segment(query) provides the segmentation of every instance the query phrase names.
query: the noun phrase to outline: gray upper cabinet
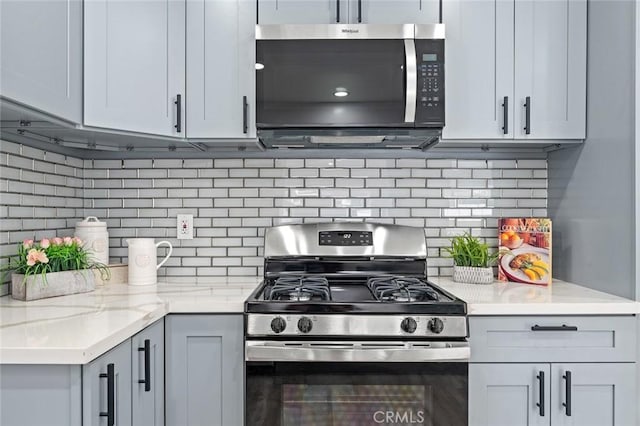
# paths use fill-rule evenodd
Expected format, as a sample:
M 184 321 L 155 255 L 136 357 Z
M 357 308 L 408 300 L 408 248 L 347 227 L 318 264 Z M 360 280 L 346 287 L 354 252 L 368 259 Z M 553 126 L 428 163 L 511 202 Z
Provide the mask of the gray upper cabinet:
M 258 23 L 263 24 L 325 24 L 346 23 L 381 24 L 426 23 L 438 23 L 439 16 L 438 1 L 434 0 L 287 0 L 258 0 Z
M 19 0 L 1 0 L 0 5 L 0 84 L 0 95 L 4 97 L 32 108 L 75 123 L 80 123 L 82 119 L 82 0 L 23 1 Z
M 184 106 L 185 82 L 185 0 L 140 0 L 130 1 L 108 0 L 94 0 L 85 2 L 84 22 L 85 26 L 84 51 L 84 125 L 162 135 L 184 136 L 184 122 L 177 128 L 179 119 Z M 175 104 L 180 97 L 180 104 Z
M 586 137 L 586 77 L 587 11 L 586 0 L 539 1 L 527 0 L 517 0 L 515 4 L 515 103 L 515 138 L 548 139 L 563 138 L 582 139 Z M 529 108 L 529 120 L 527 125 L 527 108 Z M 530 106 L 526 107 L 528 97 Z M 527 127 L 531 131 L 527 135 Z
M 90 363 L 82 367 L 82 425 L 87 426 L 103 426 L 108 424 L 109 416 L 113 416 L 116 426 L 132 426 L 131 383 L 131 339 L 127 340 Z
M 206 425 L 211 426 L 228 426 L 243 425 L 244 359 L 243 326 L 243 316 L 239 315 L 170 315 L 165 319 L 166 334 L 166 424 L 186 426 Z
M 446 26 L 445 56 L 446 106 L 446 126 L 443 133 L 443 139 L 584 139 L 586 128 L 586 0 L 533 1 L 529 0 L 450 0 L 443 3 L 443 20 Z
M 164 426 L 164 320 L 161 319 L 131 338 L 132 392 L 132 425 L 157 426 Z
M 187 60 L 186 64 L 188 84 L 188 91 L 186 99 L 187 119 L 187 137 L 192 138 L 217 138 L 230 139 L 255 137 L 255 41 L 256 3 L 249 0 L 218 1 L 213 0 L 188 0 L 186 9 L 187 29 Z

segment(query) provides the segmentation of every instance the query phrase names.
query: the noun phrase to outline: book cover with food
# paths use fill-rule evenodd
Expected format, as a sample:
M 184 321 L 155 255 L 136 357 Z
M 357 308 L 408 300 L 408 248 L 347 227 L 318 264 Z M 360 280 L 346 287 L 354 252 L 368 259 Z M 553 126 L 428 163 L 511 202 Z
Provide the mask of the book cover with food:
M 552 260 L 551 247 L 552 226 L 550 218 L 500 218 L 498 224 L 499 238 L 498 279 L 504 281 L 508 281 L 540 285 L 550 285 L 552 278 Z

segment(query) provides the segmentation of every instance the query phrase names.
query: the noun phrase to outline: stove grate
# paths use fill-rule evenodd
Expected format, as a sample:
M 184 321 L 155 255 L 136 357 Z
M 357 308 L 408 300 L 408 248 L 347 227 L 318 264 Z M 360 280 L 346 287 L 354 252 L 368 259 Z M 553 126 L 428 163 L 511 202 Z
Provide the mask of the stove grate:
M 331 300 L 328 280 L 324 277 L 316 276 L 291 276 L 289 277 L 281 277 L 276 280 L 273 285 L 266 287 L 264 294 L 264 300 L 295 301 L 303 301 L 316 300 L 327 301 Z
M 391 302 L 438 301 L 440 298 L 438 293 L 423 281 L 417 278 L 397 276 L 382 276 L 368 279 L 367 285 L 377 299 L 383 302 Z

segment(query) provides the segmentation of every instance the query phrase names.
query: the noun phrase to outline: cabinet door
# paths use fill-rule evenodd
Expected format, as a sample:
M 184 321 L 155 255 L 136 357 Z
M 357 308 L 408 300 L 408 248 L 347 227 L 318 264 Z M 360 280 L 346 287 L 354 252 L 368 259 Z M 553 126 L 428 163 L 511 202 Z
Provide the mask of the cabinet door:
M 559 0 L 549 1 L 515 0 L 515 109 L 516 119 L 515 138 L 551 139 L 566 138 L 585 139 L 586 127 L 586 49 L 587 33 L 586 0 Z M 528 96 L 530 100 L 530 126 L 527 125 L 525 102 Z M 526 134 L 526 127 L 530 127 L 530 133 Z
M 550 364 L 469 364 L 469 426 L 537 426 L 550 425 Z M 541 395 L 544 402 L 544 410 L 537 405 L 541 403 Z
M 513 42 L 513 2 L 501 0 L 448 0 L 443 3 L 443 20 L 446 29 L 445 52 L 445 60 L 446 124 L 443 130 L 443 139 L 484 139 L 513 138 L 514 121 L 513 116 Z M 507 98 L 506 117 L 503 105 L 505 97 Z
M 431 24 L 439 22 L 439 11 L 438 0 L 349 0 L 349 15 L 351 23 L 382 24 Z
M 347 0 L 258 0 L 258 23 L 262 25 L 265 24 L 322 24 L 349 23 L 348 19 Z
M 136 335 L 132 337 L 131 357 L 132 373 L 132 413 L 133 425 L 156 426 L 164 426 L 164 322 L 162 318 Z
M 82 118 L 82 0 L 29 1 L 13 0 L 1 0 L 0 5 L 0 82 L 0 95 L 34 108 L 79 124 Z
M 180 136 L 185 133 L 178 133 L 176 128 L 178 111 L 177 95 L 185 95 L 185 0 L 138 0 L 130 1 L 108 0 L 93 0 L 85 2 L 85 33 L 84 44 L 85 60 L 84 64 L 85 76 L 84 121 L 85 125 L 155 134 Z
M 636 391 L 635 387 L 636 369 L 636 363 L 599 363 L 597 364 L 552 364 L 552 391 L 555 400 L 552 409 L 552 422 L 554 426 L 622 426 L 634 424 L 636 412 Z M 567 382 L 567 372 L 570 376 L 570 387 Z M 562 405 L 569 403 L 569 407 Z
M 249 0 L 218 1 L 214 0 L 188 0 L 187 5 L 187 72 L 189 83 L 189 90 L 187 95 L 188 127 L 188 137 L 193 138 L 240 138 L 255 137 L 255 29 L 256 17 L 255 4 Z
M 103 426 L 107 424 L 107 417 L 100 415 L 108 412 L 109 388 L 109 382 L 112 381 L 113 389 L 115 425 L 120 426 L 131 425 L 131 340 L 129 339 L 85 366 L 82 367 L 82 401 L 83 405 L 82 414 L 84 426 Z M 110 370 L 108 365 L 113 365 L 113 377 L 106 377 Z
M 213 426 L 243 425 L 244 352 L 243 339 L 243 319 L 241 315 L 173 315 L 166 318 L 166 424 L 186 426 L 204 425 Z

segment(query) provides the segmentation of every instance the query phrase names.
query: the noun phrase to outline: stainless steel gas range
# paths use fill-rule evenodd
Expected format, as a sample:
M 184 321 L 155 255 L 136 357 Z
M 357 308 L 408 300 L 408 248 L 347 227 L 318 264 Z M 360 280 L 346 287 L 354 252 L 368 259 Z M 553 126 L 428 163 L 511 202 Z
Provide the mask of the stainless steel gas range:
M 347 426 L 362 425 L 467 425 L 467 401 L 469 345 L 465 303 L 429 282 L 426 273 L 426 245 L 423 229 L 413 227 L 364 223 L 329 223 L 279 226 L 266 230 L 264 280 L 247 301 L 245 307 L 246 425 L 290 426 L 307 425 Z

